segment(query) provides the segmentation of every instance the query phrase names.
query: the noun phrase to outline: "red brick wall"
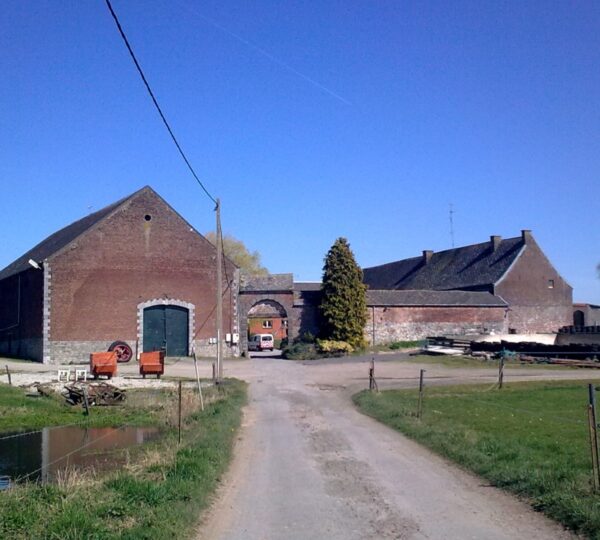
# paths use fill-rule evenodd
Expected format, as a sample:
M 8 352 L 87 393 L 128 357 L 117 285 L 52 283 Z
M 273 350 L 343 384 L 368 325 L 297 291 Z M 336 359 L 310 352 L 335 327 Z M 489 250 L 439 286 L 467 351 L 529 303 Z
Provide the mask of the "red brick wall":
M 181 300 L 195 305 L 196 331 L 199 330 L 198 339 L 204 339 L 215 335 L 216 272 L 215 265 L 216 250 L 209 242 L 192 230 L 186 222 L 152 191 L 144 190 L 116 212 L 85 234 L 73 244 L 51 258 L 51 313 L 50 336 L 51 341 L 135 340 L 137 335 L 137 304 L 156 298 L 167 298 Z M 232 327 L 231 293 L 227 293 L 224 299 L 224 332 L 230 332 Z M 228 278 L 233 279 L 234 266 L 227 262 Z M 144 219 L 147 214 L 152 218 L 148 221 Z
M 529 236 L 525 249 L 502 281 L 495 288 L 494 293 L 500 296 L 509 303 L 508 322 L 509 327 L 515 329 L 517 333 L 554 332 L 562 326 L 572 324 L 572 287 L 564 281 L 545 256 L 533 238 Z M 549 280 L 554 280 L 554 288 L 548 288 Z
M 284 339 L 287 335 L 287 329 L 284 325 L 284 319 L 280 318 L 266 317 L 254 318 L 248 319 L 248 331 L 249 335 L 268 333 L 273 335 L 275 339 Z M 262 324 L 266 320 L 272 321 L 272 328 L 264 328 Z

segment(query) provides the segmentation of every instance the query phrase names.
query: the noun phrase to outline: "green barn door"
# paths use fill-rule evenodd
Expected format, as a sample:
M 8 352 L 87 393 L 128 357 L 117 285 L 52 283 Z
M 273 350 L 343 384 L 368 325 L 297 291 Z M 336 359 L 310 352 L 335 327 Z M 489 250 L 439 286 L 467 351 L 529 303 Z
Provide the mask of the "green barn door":
M 164 305 L 157 305 L 144 309 L 143 320 L 144 333 L 143 340 L 143 351 L 145 352 L 161 350 L 164 347 L 167 356 L 188 356 L 188 342 L 189 334 L 188 330 L 189 314 L 187 309 L 178 306 Z
M 188 309 L 177 306 L 165 306 L 165 319 L 167 356 L 188 356 Z

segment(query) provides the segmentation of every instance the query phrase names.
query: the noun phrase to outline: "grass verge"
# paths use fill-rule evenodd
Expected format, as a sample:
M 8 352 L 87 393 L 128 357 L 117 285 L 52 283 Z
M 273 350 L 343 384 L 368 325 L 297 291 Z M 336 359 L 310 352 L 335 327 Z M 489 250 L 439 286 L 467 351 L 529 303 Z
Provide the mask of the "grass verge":
M 489 480 L 494 485 L 511 491 L 528 499 L 534 507 L 568 527 L 591 538 L 600 539 L 600 495 L 593 493 L 591 486 L 591 465 L 587 419 L 587 384 L 579 382 L 555 383 L 513 383 L 501 390 L 470 386 L 438 387 L 426 389 L 423 418 L 419 421 L 415 416 L 418 396 L 416 390 L 393 390 L 380 393 L 361 392 L 352 397 L 360 410 Z
M 120 470 L 97 477 L 92 474 L 50 485 L 22 485 L 0 494 L 0 539 L 40 539 L 52 538 L 68 540 L 91 539 L 142 539 L 187 538 L 193 533 L 200 512 L 207 506 L 220 478 L 231 458 L 234 439 L 241 421 L 241 409 L 246 400 L 246 385 L 239 381 L 228 381 L 219 390 L 211 389 L 206 397 L 209 403 L 203 412 L 194 412 L 185 418 L 182 444 L 178 446 L 176 429 L 167 429 L 160 440 L 143 446 L 133 453 L 128 465 Z M 108 411 L 118 416 L 117 408 L 111 407 Z

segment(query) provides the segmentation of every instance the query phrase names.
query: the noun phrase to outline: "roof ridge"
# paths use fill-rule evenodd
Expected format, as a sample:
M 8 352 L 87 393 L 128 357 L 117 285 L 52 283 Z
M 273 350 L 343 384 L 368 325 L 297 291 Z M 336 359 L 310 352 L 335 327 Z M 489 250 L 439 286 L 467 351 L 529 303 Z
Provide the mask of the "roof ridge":
M 4 279 L 13 275 L 20 273 L 28 268 L 28 260 L 33 259 L 38 262 L 54 255 L 60 251 L 87 232 L 99 223 L 103 221 L 129 200 L 143 192 L 149 190 L 154 192 L 150 186 L 146 185 L 132 193 L 94 212 L 74 221 L 49 235 L 6 266 L 0 270 L 0 279 Z

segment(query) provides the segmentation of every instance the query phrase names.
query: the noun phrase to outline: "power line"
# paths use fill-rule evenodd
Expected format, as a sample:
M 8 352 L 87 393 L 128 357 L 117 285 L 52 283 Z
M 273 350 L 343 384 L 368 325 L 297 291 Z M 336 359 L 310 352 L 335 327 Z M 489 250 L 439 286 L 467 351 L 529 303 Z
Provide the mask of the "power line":
M 217 204 L 217 200 L 212 196 L 199 178 L 182 149 L 173 132 L 147 80 L 127 38 L 116 14 L 111 4 L 110 0 L 105 0 L 107 6 L 115 22 L 119 32 L 139 73 L 154 104 L 160 116 L 172 139 L 188 168 L 202 189 L 212 202 Z

